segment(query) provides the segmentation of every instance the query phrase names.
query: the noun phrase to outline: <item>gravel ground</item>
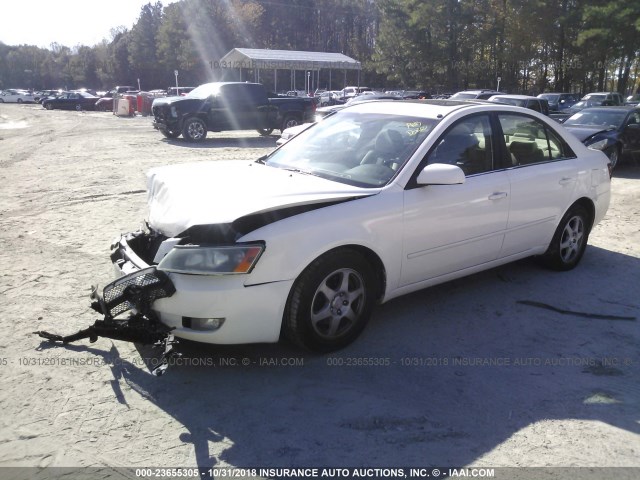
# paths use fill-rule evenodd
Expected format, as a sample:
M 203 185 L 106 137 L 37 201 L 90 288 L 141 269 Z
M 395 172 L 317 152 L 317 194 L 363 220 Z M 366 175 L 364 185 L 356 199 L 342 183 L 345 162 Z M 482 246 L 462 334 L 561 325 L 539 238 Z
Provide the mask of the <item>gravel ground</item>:
M 151 376 L 147 367 L 153 352 L 129 343 L 104 339 L 62 347 L 43 342 L 30 332 L 42 329 L 67 334 L 92 324 L 96 317 L 88 307 L 89 288 L 94 282 L 108 283 L 112 276 L 108 245 L 120 233 L 136 229 L 146 216 L 145 172 L 153 166 L 202 160 L 256 158 L 274 148 L 276 136 L 260 138 L 255 131 L 213 134 L 199 146 L 165 139 L 151 127 L 149 117 L 119 118 L 108 113 L 48 111 L 33 105 L 0 105 L 0 326 L 3 333 L 0 343 L 0 467 L 99 467 L 104 478 L 119 475 L 117 467 L 389 467 L 446 465 L 456 467 L 640 467 L 640 329 L 640 166 L 621 165 L 614 177 L 612 204 L 604 221 L 594 229 L 581 267 L 567 273 L 551 273 L 526 260 L 396 299 L 378 308 L 362 337 L 347 349 L 328 356 L 309 355 L 285 344 L 217 348 L 183 341 L 184 358 L 159 379 Z M 640 470 L 620 472 L 612 478 L 639 478 Z M 584 471 L 569 469 L 565 478 L 580 478 Z

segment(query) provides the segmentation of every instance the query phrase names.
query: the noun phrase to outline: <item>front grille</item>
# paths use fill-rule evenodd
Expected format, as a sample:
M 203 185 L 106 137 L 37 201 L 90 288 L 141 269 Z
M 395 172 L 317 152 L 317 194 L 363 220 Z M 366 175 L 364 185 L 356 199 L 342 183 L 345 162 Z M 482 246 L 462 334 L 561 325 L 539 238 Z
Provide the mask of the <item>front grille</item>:
M 149 310 L 153 302 L 157 299 L 171 296 L 175 291 L 175 287 L 165 272 L 158 271 L 155 267 L 149 267 L 120 278 L 104 287 L 103 292 L 104 307 L 110 316 L 114 317 L 134 308 L 144 314 Z
M 160 107 L 157 107 L 153 108 L 153 114 L 156 121 L 157 122 L 162 123 L 166 123 L 166 116 L 162 109 Z

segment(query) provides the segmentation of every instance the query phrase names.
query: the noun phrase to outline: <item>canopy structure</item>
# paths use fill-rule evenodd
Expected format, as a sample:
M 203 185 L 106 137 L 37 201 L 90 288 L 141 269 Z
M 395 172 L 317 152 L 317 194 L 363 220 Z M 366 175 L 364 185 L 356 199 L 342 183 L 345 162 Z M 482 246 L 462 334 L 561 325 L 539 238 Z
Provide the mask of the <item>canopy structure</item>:
M 340 53 L 260 49 L 242 48 L 234 48 L 212 66 L 224 69 L 239 69 L 242 75 L 242 69 L 250 69 L 254 71 L 254 77 L 258 79 L 260 70 L 274 70 L 274 81 L 277 89 L 277 70 L 291 70 L 292 90 L 295 85 L 295 71 L 307 71 L 305 89 L 310 91 L 312 83 L 315 79 L 311 79 L 311 71 L 319 79 L 321 69 L 328 70 L 330 76 L 332 70 L 341 70 L 345 72 L 345 80 L 347 70 L 358 70 L 358 84 L 361 67 L 361 62 Z

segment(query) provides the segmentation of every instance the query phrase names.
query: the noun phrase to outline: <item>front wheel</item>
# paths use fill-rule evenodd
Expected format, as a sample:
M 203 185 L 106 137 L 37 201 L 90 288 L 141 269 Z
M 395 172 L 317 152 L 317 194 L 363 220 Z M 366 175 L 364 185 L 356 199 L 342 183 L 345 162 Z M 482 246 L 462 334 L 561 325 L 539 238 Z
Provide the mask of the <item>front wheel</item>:
M 182 132 L 184 138 L 189 141 L 196 142 L 202 141 L 206 137 L 207 133 L 207 129 L 205 124 L 203 120 L 197 117 L 193 117 L 186 120 L 183 127 Z
M 17 103 L 21 104 L 22 102 L 23 104 L 23 100 L 19 98 L 17 99 Z
M 375 273 L 371 265 L 358 252 L 347 249 L 327 253 L 314 261 L 303 271 L 294 284 L 288 300 L 283 321 L 283 329 L 285 334 L 291 341 L 304 348 L 318 352 L 331 352 L 346 346 L 355 340 L 366 326 L 375 301 Z
M 586 248 L 590 229 L 590 217 L 586 209 L 579 205 L 574 205 L 564 216 L 559 224 L 547 251 L 540 259 L 544 265 L 554 270 L 561 271 L 567 271 L 573 269 L 580 261 Z
M 49 103 L 48 103 L 44 105 L 45 109 L 50 110 L 54 109 L 53 108 L 53 104 Z
M 173 139 L 177 138 L 180 135 L 180 131 L 170 130 L 161 129 L 161 132 L 166 138 Z

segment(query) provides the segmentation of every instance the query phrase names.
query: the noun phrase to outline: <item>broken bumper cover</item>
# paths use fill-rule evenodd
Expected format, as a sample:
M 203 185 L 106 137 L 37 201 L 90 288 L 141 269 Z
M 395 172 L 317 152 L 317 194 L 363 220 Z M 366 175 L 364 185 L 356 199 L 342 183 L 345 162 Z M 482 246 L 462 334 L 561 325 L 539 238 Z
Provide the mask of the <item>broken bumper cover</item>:
M 160 298 L 170 297 L 176 290 L 166 274 L 151 267 L 122 277 L 107 285 L 101 294 L 95 286 L 92 291 L 92 308 L 104 316 L 103 320 L 97 320 L 90 326 L 71 335 L 64 336 L 40 330 L 33 333 L 50 341 L 66 344 L 87 338 L 93 343 L 100 337 L 142 344 L 158 346 L 164 349 L 158 365 L 151 372 L 157 376 L 162 375 L 168 367 L 170 359 L 180 355 L 173 348 L 175 342 L 170 328 L 160 322 L 150 308 L 154 301 Z M 130 312 L 126 318 L 115 318 L 126 312 Z
M 170 297 L 157 299 L 150 308 L 164 325 L 172 329 L 172 333 L 177 337 L 200 342 L 217 344 L 273 343 L 279 340 L 282 320 L 287 298 L 294 280 L 277 281 L 255 285 L 250 284 L 250 275 L 224 275 L 208 276 L 166 272 L 177 292 Z M 124 235 L 113 245 L 111 258 L 117 276 L 128 275 L 144 269 L 149 266 L 132 247 L 139 233 Z

